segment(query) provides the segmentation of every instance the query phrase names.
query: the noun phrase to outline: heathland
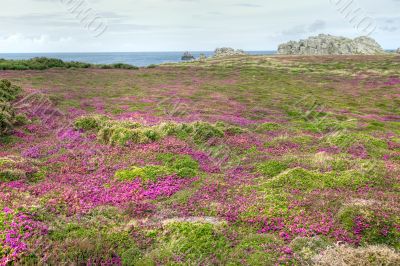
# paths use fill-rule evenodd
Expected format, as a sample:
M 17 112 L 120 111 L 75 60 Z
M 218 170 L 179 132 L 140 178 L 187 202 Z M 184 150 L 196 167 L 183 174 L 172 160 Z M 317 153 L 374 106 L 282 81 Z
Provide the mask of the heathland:
M 1 96 L 0 143 L 0 265 L 303 265 L 399 265 L 400 231 L 400 55 L 372 56 L 238 56 L 139 68 L 124 66 L 114 67 L 83 65 L 79 63 L 68 65 L 43 59 L 36 62 L 28 62 L 14 68 L 16 62 L 0 61 L 0 82 Z

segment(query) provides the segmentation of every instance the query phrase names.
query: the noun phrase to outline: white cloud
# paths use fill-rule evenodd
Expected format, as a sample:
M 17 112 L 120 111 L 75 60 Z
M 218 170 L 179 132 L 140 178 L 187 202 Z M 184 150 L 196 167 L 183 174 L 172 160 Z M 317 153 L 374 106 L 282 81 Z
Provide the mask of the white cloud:
M 99 0 L 86 0 L 89 6 L 108 21 L 107 31 L 100 38 L 94 38 L 66 8 L 61 4 L 62 0 L 2 0 L 2 7 L 0 11 L 0 52 L 31 52 L 46 51 L 50 52 L 77 51 L 121 51 L 212 50 L 218 46 L 231 46 L 248 50 L 274 50 L 279 43 L 321 33 L 326 33 L 355 38 L 359 33 L 334 7 L 329 0 L 313 0 L 303 1 L 283 0 L 279 1 L 269 0 L 148 0 L 115 0 L 111 1 Z M 378 3 L 374 0 L 355 0 L 365 13 L 375 19 L 378 25 L 377 30 L 372 36 L 386 48 L 394 48 L 400 46 L 400 36 L 396 30 L 400 8 L 399 1 L 382 0 Z M 391 26 L 387 21 L 394 21 Z

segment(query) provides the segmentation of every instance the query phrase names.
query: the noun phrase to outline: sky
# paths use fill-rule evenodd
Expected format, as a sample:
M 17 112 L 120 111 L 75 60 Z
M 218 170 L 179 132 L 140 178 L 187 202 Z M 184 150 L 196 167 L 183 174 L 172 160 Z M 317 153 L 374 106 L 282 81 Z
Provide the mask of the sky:
M 147 51 L 211 51 L 218 47 L 231 47 L 248 51 L 275 50 L 280 43 L 302 39 L 322 33 L 353 38 L 359 36 L 369 34 L 386 49 L 394 49 L 400 47 L 400 0 L 306 0 L 300 1 L 288 0 L 124 0 L 1 0 L 0 17 L 0 53 L 59 52 L 124 52 Z

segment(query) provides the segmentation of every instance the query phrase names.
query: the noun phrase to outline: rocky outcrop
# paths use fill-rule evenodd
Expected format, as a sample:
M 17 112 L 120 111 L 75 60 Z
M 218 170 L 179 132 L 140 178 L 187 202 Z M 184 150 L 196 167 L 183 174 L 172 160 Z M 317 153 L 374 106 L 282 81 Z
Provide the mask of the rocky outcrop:
M 289 55 L 372 55 L 385 53 L 382 47 L 373 39 L 369 37 L 360 37 L 353 39 L 329 35 L 322 34 L 297 42 L 293 41 L 279 45 L 278 50 L 278 54 Z
M 194 60 L 196 58 L 189 52 L 185 52 L 183 56 L 182 55 L 181 60 L 186 61 Z
M 236 50 L 232 48 L 222 47 L 224 48 L 217 48 L 214 53 L 214 57 L 224 57 L 231 56 L 246 55 L 246 53 L 242 50 Z
M 400 49 L 399 47 L 396 51 L 397 54 L 400 54 Z

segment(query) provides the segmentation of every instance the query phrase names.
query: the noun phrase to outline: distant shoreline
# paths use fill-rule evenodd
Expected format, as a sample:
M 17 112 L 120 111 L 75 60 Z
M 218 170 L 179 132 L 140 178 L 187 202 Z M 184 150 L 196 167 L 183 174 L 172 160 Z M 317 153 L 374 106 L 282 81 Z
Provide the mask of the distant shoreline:
M 72 53 L 0 53 L 0 58 L 11 60 L 25 60 L 37 57 L 43 57 L 60 59 L 66 62 L 71 62 L 71 61 L 88 63 L 93 64 L 110 64 L 121 63 L 133 65 L 140 67 L 145 67 L 151 65 L 157 65 L 165 63 L 174 63 L 181 62 L 181 58 L 184 52 L 184 51 L 180 52 L 112 52 Z M 215 53 L 212 51 L 192 51 L 190 52 L 195 58 L 199 58 L 202 53 L 209 57 Z M 248 51 L 246 52 L 252 55 L 271 55 L 276 54 L 276 51 Z

